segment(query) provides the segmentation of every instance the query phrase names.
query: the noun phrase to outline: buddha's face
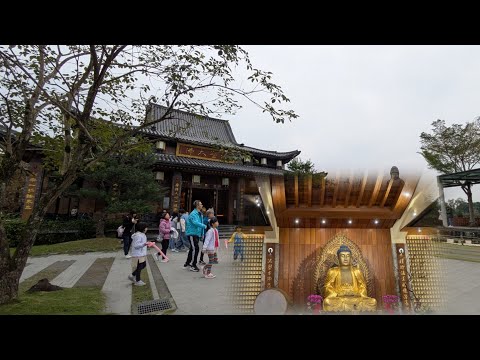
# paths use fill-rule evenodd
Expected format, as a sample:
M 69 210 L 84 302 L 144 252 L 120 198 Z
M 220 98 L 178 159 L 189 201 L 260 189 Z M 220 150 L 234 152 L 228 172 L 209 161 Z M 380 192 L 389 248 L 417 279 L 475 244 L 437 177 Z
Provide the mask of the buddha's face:
M 351 263 L 351 253 L 349 252 L 340 252 L 338 258 L 339 258 L 339 262 L 341 266 L 349 266 Z

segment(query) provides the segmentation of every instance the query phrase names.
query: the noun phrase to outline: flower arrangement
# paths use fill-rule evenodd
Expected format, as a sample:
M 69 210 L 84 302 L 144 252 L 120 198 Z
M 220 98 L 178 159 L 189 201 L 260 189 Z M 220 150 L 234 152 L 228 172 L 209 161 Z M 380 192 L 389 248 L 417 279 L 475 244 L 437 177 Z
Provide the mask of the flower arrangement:
M 382 300 L 384 308 L 387 312 L 391 314 L 395 312 L 399 307 L 399 297 L 395 295 L 384 295 L 383 297 L 382 295 Z
M 312 294 L 307 297 L 307 309 L 313 313 L 318 314 L 322 308 L 322 305 L 323 299 L 321 295 Z

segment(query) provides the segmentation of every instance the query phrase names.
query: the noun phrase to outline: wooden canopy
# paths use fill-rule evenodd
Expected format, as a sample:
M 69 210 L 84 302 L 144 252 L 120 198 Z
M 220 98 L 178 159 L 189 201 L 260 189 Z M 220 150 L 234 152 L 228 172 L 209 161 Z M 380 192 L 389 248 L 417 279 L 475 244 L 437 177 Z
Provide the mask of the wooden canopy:
M 419 179 L 419 175 L 409 175 L 404 179 L 390 175 L 387 171 L 371 172 L 366 171 L 362 174 L 351 172 L 346 174 L 339 172 L 320 178 L 310 175 L 301 176 L 288 174 L 283 177 L 272 177 L 272 188 L 273 204 L 276 218 L 279 227 L 374 228 L 390 228 L 402 215 L 412 197 Z

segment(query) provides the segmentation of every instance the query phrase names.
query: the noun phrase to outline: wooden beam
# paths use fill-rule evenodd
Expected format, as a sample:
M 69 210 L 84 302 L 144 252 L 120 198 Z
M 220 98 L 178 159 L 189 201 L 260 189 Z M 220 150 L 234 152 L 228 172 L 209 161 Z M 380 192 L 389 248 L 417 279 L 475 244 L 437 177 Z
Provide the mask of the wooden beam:
M 405 182 L 401 179 L 397 179 L 399 180 L 395 180 L 400 182 L 400 184 L 397 190 L 397 192 L 395 196 L 394 200 L 390 208 L 393 210 L 395 207 L 397 203 L 400 198 L 402 192 L 405 185 Z
M 378 196 L 379 190 L 380 190 L 383 178 L 383 173 L 380 172 L 378 176 L 377 177 L 376 183 L 369 202 L 368 207 L 370 208 L 376 200 Z
M 350 194 L 353 186 L 353 181 L 354 177 L 353 175 L 353 171 L 351 171 L 350 174 L 349 179 L 349 183 L 346 195 L 344 207 L 348 207 L 349 203 Z
M 315 218 L 340 219 L 373 219 L 377 218 L 382 219 L 397 219 L 401 217 L 401 214 L 398 214 L 391 210 L 386 208 L 374 207 L 369 208 L 365 207 L 357 208 L 348 208 L 346 209 L 342 207 L 333 208 L 329 207 L 296 208 L 291 207 L 282 212 L 277 215 L 280 218 L 294 218 L 298 217 L 305 218 Z
M 294 178 L 294 191 L 295 207 L 298 207 L 299 202 L 298 185 L 298 175 L 295 175 Z
M 419 181 L 420 176 L 413 176 L 405 181 L 403 188 L 399 195 L 398 200 L 393 209 L 393 212 L 400 217 L 403 213 L 412 199 L 414 193 Z M 405 193 L 409 193 L 408 197 Z
M 275 214 L 276 216 L 280 213 L 286 209 L 286 203 L 285 184 L 283 176 L 272 176 L 272 198 Z
M 361 188 L 358 199 L 357 200 L 356 206 L 357 208 L 360 206 L 361 202 L 364 192 L 368 177 L 368 171 L 365 171 L 362 182 Z
M 310 207 L 311 207 L 312 199 L 312 178 L 313 176 L 311 174 L 307 176 L 306 181 L 306 187 L 307 191 L 306 192 L 307 202 L 307 206 Z
M 323 177 L 321 182 L 320 195 L 320 206 L 323 206 L 324 204 L 325 195 L 326 189 L 326 179 L 327 178 Z
M 389 195 L 393 182 L 393 177 L 389 182 L 384 196 L 380 204 L 380 207 L 384 207 L 386 201 Z
M 332 207 L 336 207 L 336 200 L 338 193 L 339 186 L 340 180 L 340 172 L 337 172 L 335 181 L 334 190 L 332 201 Z

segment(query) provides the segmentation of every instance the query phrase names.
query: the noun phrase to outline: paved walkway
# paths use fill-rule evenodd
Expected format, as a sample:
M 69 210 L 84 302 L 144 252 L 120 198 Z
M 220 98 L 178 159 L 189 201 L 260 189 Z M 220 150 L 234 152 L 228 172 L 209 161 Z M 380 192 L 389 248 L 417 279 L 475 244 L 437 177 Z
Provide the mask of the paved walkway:
M 213 272 L 217 277 L 213 279 L 205 279 L 201 271 L 197 273 L 183 269 L 183 265 L 186 260 L 187 252 L 176 253 L 168 252 L 169 263 L 154 262 L 152 257 L 147 262 L 147 270 L 154 299 L 167 298 L 171 295 L 177 307 L 175 314 L 232 314 L 233 310 L 228 297 L 226 289 L 230 283 L 231 265 L 233 261 L 231 253 L 232 248 L 219 250 L 219 264 L 213 266 Z M 106 275 L 101 276 L 102 291 L 106 296 L 106 312 L 114 314 L 131 314 L 132 296 L 132 283 L 127 279 L 131 272 L 130 259 L 126 259 L 121 250 L 117 252 L 97 252 L 75 255 L 54 255 L 29 258 L 21 278 L 21 282 L 33 276 L 56 262 L 73 261 L 70 265 L 56 277 L 50 280 L 52 284 L 68 288 L 78 286 L 80 278 L 85 283 L 85 273 L 95 277 L 94 265 L 97 260 L 111 258 L 113 262 Z M 152 269 L 151 266 L 156 266 L 158 270 Z M 204 255 L 207 262 L 209 257 Z M 153 254 L 152 249 L 148 253 Z
M 168 251 L 167 255 L 170 260 L 168 263 L 158 263 L 163 277 L 172 296 L 175 300 L 177 307 L 175 314 L 185 315 L 186 314 L 204 315 L 215 314 L 220 315 L 233 314 L 234 312 L 230 299 L 227 293 L 227 289 L 231 283 L 231 266 L 233 262 L 233 246 L 228 249 L 222 248 L 218 252 L 219 264 L 213 265 L 212 272 L 217 277 L 213 279 L 205 279 L 201 270 L 197 273 L 182 269 L 187 257 L 187 252 L 173 253 Z M 208 256 L 205 255 L 204 260 L 208 263 Z
M 56 262 L 68 260 L 74 261 L 69 267 L 53 279 L 49 279 L 52 284 L 68 288 L 74 287 L 77 282 L 87 271 L 98 258 L 115 258 L 101 290 L 106 294 L 106 312 L 117 314 L 131 314 L 132 284 L 127 278 L 131 271 L 130 260 L 125 258 L 122 251 L 117 252 L 94 252 L 77 255 L 70 255 L 64 254 L 47 256 L 33 257 L 29 258 L 25 269 L 20 279 L 21 282 L 31 277 Z
M 184 315 L 189 314 L 207 315 L 212 314 L 235 314 L 227 290 L 231 286 L 233 258 L 231 253 L 232 248 L 227 249 L 221 248 L 219 252 L 219 264 L 213 266 L 212 272 L 218 277 L 214 279 L 205 279 L 201 272 L 197 273 L 182 269 L 187 256 L 186 252 L 177 253 L 167 252 L 170 259 L 168 263 L 155 262 L 150 255 L 147 268 L 154 299 L 169 298 L 175 302 L 177 308 L 174 314 Z M 106 312 L 116 314 L 131 314 L 132 290 L 132 285 L 128 278 L 131 270 L 130 259 L 126 259 L 121 251 L 107 253 L 101 252 L 76 255 L 55 255 L 29 258 L 21 278 L 21 282 L 31 277 L 55 263 L 69 261 L 73 262 L 56 277 L 50 280 L 52 284 L 68 288 L 78 286 L 82 283 L 89 283 L 89 277 L 94 277 L 99 264 L 104 259 L 104 263 L 112 264 L 99 277 L 101 281 L 95 283 L 99 286 L 103 283 L 102 290 L 106 296 Z M 443 267 L 447 275 L 447 306 L 444 314 L 480 314 L 480 263 L 449 259 L 442 259 Z
M 442 266 L 446 274 L 447 304 L 445 314 L 463 314 L 480 315 L 480 263 L 449 259 L 441 259 Z

